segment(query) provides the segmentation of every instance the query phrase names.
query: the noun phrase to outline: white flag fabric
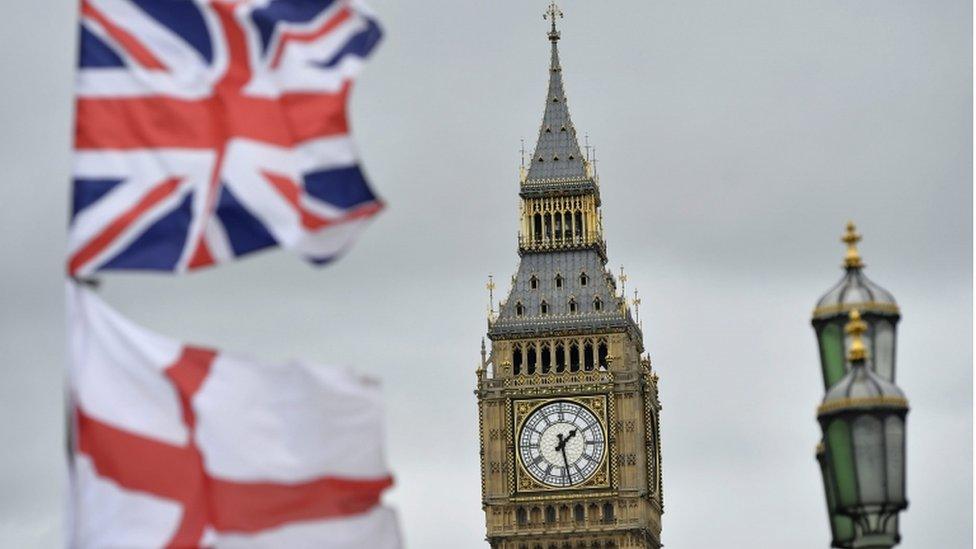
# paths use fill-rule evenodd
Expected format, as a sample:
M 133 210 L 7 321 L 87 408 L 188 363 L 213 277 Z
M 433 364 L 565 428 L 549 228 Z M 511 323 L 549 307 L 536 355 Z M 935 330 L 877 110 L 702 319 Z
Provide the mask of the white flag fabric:
M 69 373 L 72 420 L 68 547 L 88 548 L 215 547 L 250 548 L 396 549 L 401 546 L 395 513 L 380 503 L 383 491 L 393 484 L 383 456 L 383 405 L 378 387 L 346 370 L 300 363 L 264 364 L 206 348 L 183 344 L 141 328 L 112 310 L 91 291 L 69 281 L 68 296 L 70 355 Z

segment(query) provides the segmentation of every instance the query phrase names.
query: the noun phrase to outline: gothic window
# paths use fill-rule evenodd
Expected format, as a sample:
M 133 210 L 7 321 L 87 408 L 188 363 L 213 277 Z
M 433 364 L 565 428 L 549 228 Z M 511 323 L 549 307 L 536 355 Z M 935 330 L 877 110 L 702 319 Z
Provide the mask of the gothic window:
M 544 233 L 546 241 L 551 241 L 552 237 L 552 217 L 550 213 L 546 213 L 544 217 Z
M 537 356 L 536 349 L 534 345 L 529 345 L 527 352 L 527 374 L 532 375 L 536 373 Z
M 565 523 L 570 521 L 570 508 L 564 504 L 559 507 L 559 522 Z
M 584 226 L 583 221 L 582 212 L 577 210 L 575 213 L 575 235 L 578 240 L 582 240 L 584 233 Z
M 543 300 L 540 305 L 540 311 L 542 315 L 545 315 L 549 313 L 549 307 L 548 303 L 544 300 Z
M 606 342 L 600 342 L 598 346 L 598 364 L 600 368 L 604 370 L 608 368 L 608 350 Z
M 556 509 L 550 505 L 545 507 L 545 523 L 552 523 L 556 522 Z
M 592 371 L 594 368 L 594 361 L 593 348 L 592 343 L 586 342 L 584 346 L 584 369 L 587 371 Z
M 541 373 L 546 374 L 550 372 L 551 362 L 551 352 L 549 344 L 544 344 L 541 348 Z
M 538 287 L 538 278 L 534 275 L 529 279 L 529 284 L 531 289 L 537 289 Z
M 533 217 L 534 232 L 533 235 L 535 241 L 537 242 L 541 240 L 542 234 L 542 217 L 539 213 L 535 213 Z
M 574 520 L 577 522 L 583 522 L 585 519 L 585 515 L 584 506 L 581 504 L 576 504 L 574 507 Z
M 528 516 L 527 518 L 527 513 L 524 507 L 518 507 L 516 511 L 516 521 L 518 525 L 525 525 L 527 522 Z
M 580 359 L 579 348 L 577 343 L 573 342 L 570 347 L 570 372 L 578 372 L 580 368 Z
M 592 503 L 588 505 L 587 514 L 591 522 L 595 522 L 598 521 L 599 515 L 599 508 L 596 503 Z
M 519 375 L 521 372 L 523 360 L 522 349 L 520 345 L 515 345 L 513 348 L 512 359 L 513 371 L 514 375 Z
M 523 316 L 524 312 L 524 307 L 521 302 L 517 302 L 515 306 L 515 310 L 516 316 Z
M 557 343 L 555 350 L 555 365 L 557 373 L 562 373 L 565 369 L 566 364 L 565 359 L 565 352 L 564 347 L 562 343 Z
M 563 286 L 564 279 L 561 275 L 557 274 L 555 278 L 555 284 L 556 288 L 562 288 Z
M 537 507 L 533 507 L 530 512 L 530 523 L 537 524 L 541 522 L 541 510 Z
M 582 286 L 586 286 L 588 283 L 589 278 L 585 273 L 581 273 L 579 279 L 581 287 Z
M 604 522 L 610 523 L 614 521 L 614 506 L 610 503 L 604 503 L 602 511 L 602 517 Z
M 602 300 L 598 297 L 594 299 L 593 306 L 595 311 L 601 311 L 603 307 L 603 305 Z
M 570 313 L 576 313 L 578 309 L 577 303 L 574 298 L 571 298 L 568 303 L 568 308 Z
M 562 237 L 562 215 L 557 212 L 554 215 L 554 220 L 555 238 L 559 241 Z
M 563 232 L 563 237 L 566 241 L 570 241 L 572 238 L 572 215 L 569 211 L 564 213 Z

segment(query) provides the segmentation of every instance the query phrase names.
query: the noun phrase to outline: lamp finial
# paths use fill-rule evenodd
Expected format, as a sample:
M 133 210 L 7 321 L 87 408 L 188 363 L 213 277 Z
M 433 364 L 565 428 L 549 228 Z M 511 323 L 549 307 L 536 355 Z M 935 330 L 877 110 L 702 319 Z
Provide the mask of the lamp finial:
M 846 334 L 851 335 L 851 341 L 848 353 L 848 360 L 853 363 L 858 362 L 864 362 L 867 357 L 867 351 L 862 336 L 866 333 L 868 328 L 867 324 L 861 317 L 860 312 L 856 309 L 852 309 L 849 314 L 849 320 L 844 329 Z
M 845 234 L 840 240 L 847 245 L 847 249 L 844 261 L 844 268 L 862 268 L 864 265 L 857 247 L 857 243 L 862 239 L 861 235 L 857 232 L 856 227 L 853 221 L 848 221 Z

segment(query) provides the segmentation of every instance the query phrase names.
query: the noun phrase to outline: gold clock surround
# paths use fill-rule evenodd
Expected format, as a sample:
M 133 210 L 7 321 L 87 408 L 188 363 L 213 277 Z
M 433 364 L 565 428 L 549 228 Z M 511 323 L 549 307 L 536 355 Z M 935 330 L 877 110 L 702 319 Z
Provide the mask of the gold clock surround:
M 514 479 L 513 496 L 547 494 L 558 500 L 558 494 L 568 497 L 576 497 L 580 491 L 611 488 L 615 485 L 610 465 L 613 461 L 610 426 L 613 422 L 612 401 L 604 394 L 514 400 L 511 409 L 512 427 L 509 431 L 512 448 L 513 467 L 516 472 Z M 518 450 L 518 436 L 528 418 L 537 410 L 545 405 L 560 401 L 573 402 L 588 409 L 598 420 L 603 431 L 605 448 L 601 461 L 596 471 L 585 481 L 570 487 L 550 486 L 536 480 L 525 468 Z

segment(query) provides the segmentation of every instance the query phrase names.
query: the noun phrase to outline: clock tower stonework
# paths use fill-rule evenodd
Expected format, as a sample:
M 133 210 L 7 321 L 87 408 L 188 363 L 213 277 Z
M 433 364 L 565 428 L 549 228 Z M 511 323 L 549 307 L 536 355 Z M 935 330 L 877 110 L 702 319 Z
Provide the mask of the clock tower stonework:
M 588 154 L 583 154 L 569 113 L 558 52 L 557 6 L 549 5 L 551 54 L 549 80 L 542 123 L 530 163 L 520 170 L 520 229 L 518 243 L 520 261 L 509 295 L 489 315 L 490 353 L 483 345 L 477 385 L 483 503 L 489 545 L 494 549 L 659 548 L 663 507 L 658 380 L 645 353 L 642 330 L 631 309 L 625 293 L 626 276 L 616 277 L 607 267 L 607 252 L 603 234 L 599 180 Z

